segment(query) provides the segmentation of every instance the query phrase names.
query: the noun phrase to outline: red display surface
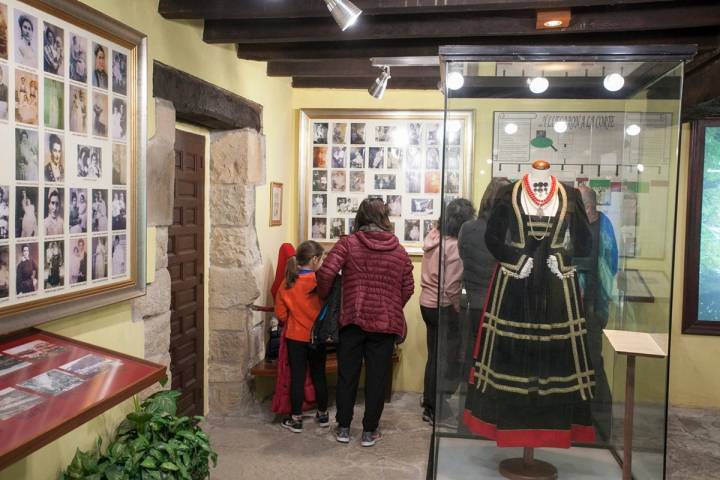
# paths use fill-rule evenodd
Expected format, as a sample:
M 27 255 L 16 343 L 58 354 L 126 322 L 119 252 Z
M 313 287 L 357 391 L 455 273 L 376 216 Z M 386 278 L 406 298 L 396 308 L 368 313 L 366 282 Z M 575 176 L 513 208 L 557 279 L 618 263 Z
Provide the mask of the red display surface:
M 32 329 L 21 335 L 0 338 L 0 470 L 24 457 L 165 377 L 165 367 L 148 361 L 53 334 Z

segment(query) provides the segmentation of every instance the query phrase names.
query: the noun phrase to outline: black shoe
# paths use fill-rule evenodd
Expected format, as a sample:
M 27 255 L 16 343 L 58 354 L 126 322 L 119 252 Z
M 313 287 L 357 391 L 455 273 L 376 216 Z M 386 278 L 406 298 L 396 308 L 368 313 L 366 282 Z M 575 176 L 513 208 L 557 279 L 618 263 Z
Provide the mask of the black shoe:
M 433 412 L 429 407 L 425 407 L 423 410 L 422 416 L 422 420 L 431 424 L 435 423 L 434 422 L 434 416 Z
M 302 433 L 303 429 L 303 423 L 301 419 L 300 420 L 296 419 L 291 416 L 284 419 L 281 424 L 282 427 L 286 428 L 295 433 Z
M 320 427 L 325 428 L 329 427 L 330 425 L 329 415 L 327 411 L 323 412 L 318 411 L 315 418 L 318 423 Z

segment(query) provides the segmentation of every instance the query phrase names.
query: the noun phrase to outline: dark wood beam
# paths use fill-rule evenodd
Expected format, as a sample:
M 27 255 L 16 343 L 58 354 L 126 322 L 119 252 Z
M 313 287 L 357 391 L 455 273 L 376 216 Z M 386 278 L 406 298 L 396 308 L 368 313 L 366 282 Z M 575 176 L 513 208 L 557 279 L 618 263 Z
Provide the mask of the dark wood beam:
M 433 56 L 438 54 L 438 46 L 443 45 L 532 45 L 536 44 L 551 45 L 566 45 L 570 42 L 575 45 L 641 44 L 696 44 L 702 48 L 714 48 L 720 44 L 717 28 L 701 28 L 659 32 L 652 31 L 638 32 L 621 32 L 549 36 L 483 37 L 429 38 L 408 40 L 404 39 L 395 40 L 349 41 L 327 43 L 323 42 L 284 43 L 270 44 L 237 44 L 237 56 L 243 59 L 265 61 L 356 58 L 368 59 L 373 57 L 412 56 Z
M 378 75 L 380 71 L 377 67 L 373 67 L 368 59 L 340 59 L 332 61 L 322 60 L 268 62 L 267 67 L 267 75 L 273 77 L 277 76 L 306 77 L 373 77 Z M 440 66 L 430 66 L 406 67 L 392 69 L 391 74 L 393 78 L 430 77 L 438 77 Z
M 694 119 L 700 119 L 709 116 L 720 116 L 720 75 L 720 55 L 716 54 L 710 58 L 704 58 L 699 66 L 686 73 L 683 86 L 682 117 L 683 121 Z
M 373 83 L 376 77 L 294 77 L 291 85 L 295 88 L 332 88 L 355 89 L 362 89 L 367 90 Z M 388 84 L 388 89 L 407 89 L 430 90 L 437 90 L 439 82 L 439 75 L 438 77 L 392 78 Z
M 372 40 L 467 37 L 500 36 L 554 36 L 573 33 L 630 32 L 708 27 L 720 25 L 720 10 L 715 0 L 681 5 L 642 7 L 629 7 L 606 9 L 586 9 L 574 14 L 569 28 L 554 30 L 536 30 L 534 11 L 514 11 L 432 15 L 399 15 L 362 17 L 352 29 L 342 33 L 331 18 L 314 18 L 299 20 L 206 20 L 203 37 L 207 43 L 248 43 L 335 42 L 354 40 Z
M 296 18 L 328 17 L 328 10 L 323 0 L 270 1 L 266 0 L 205 0 L 201 2 L 197 0 L 160 0 L 158 10 L 161 15 L 168 19 L 247 19 Z M 436 0 L 372 0 L 352 0 L 367 16 L 380 15 L 461 12 L 502 10 L 571 8 L 593 6 L 668 2 L 673 0 L 444 0 L 440 3 Z

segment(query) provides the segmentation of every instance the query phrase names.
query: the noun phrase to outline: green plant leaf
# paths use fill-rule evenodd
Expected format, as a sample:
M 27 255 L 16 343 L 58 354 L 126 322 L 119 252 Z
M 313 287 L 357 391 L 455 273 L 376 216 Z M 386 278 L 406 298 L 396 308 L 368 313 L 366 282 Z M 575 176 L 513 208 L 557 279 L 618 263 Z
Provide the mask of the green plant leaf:
M 154 458 L 150 456 L 148 456 L 144 458 L 144 459 L 140 464 L 141 467 L 151 469 L 155 469 L 157 468 L 157 464 Z
M 108 480 L 122 480 L 126 478 L 123 466 L 116 465 L 112 465 L 105 471 L 105 475 Z
M 161 464 L 161 469 L 172 471 L 177 471 L 179 470 L 177 465 L 171 462 L 166 461 Z

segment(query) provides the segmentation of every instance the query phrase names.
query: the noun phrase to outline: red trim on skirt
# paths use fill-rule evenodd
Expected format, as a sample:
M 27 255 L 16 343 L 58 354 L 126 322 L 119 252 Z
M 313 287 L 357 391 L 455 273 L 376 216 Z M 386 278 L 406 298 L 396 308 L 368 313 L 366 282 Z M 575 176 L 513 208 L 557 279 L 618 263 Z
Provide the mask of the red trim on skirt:
M 583 443 L 595 443 L 595 427 L 572 424 L 570 430 L 528 429 L 498 430 L 497 426 L 483 421 L 475 417 L 470 410 L 466 409 L 464 413 L 464 422 L 470 431 L 491 440 L 495 440 L 498 447 L 517 447 L 540 448 L 544 447 L 555 448 L 570 448 L 572 442 Z

